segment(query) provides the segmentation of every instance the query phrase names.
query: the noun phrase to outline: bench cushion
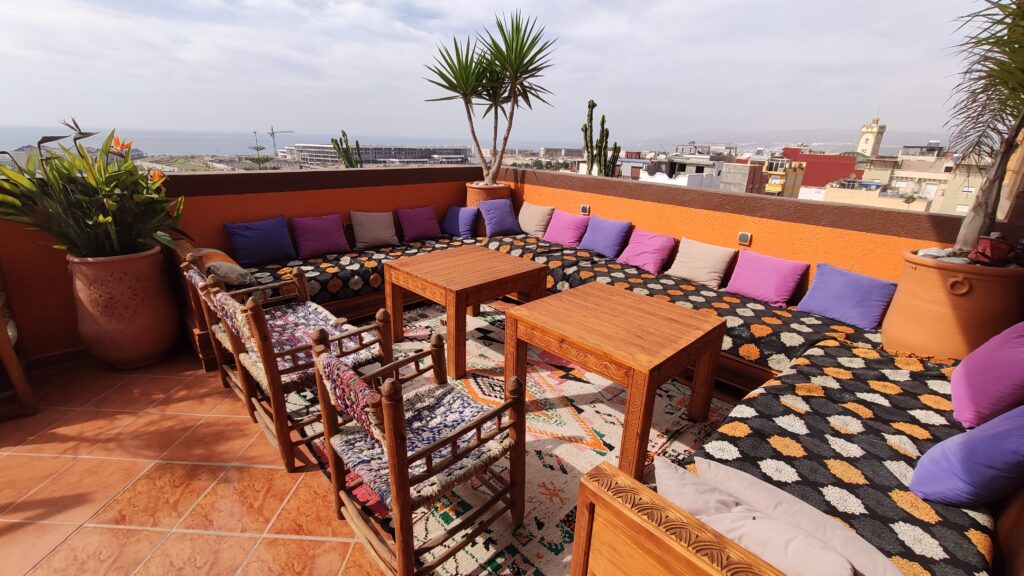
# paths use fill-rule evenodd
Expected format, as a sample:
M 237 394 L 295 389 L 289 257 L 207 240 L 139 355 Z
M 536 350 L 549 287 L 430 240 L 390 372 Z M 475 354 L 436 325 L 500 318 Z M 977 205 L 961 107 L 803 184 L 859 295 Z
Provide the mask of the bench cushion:
M 694 456 L 728 465 L 781 489 L 845 524 L 883 553 L 905 573 L 978 573 L 990 569 L 993 550 L 993 517 L 983 508 L 964 509 L 921 500 L 908 488 L 917 459 L 942 440 L 964 433 L 964 428 L 953 418 L 949 378 L 953 366 L 829 340 L 819 343 L 793 362 L 792 366 L 746 397 Z

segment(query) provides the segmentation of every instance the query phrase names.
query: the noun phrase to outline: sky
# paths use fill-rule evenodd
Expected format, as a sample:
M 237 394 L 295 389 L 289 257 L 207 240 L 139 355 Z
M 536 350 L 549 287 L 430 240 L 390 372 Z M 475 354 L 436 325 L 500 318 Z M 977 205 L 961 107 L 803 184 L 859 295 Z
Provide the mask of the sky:
M 0 63 L 0 126 L 56 126 L 58 119 L 75 116 L 84 126 L 245 133 L 270 126 L 320 135 L 346 129 L 350 135 L 457 143 L 469 140 L 463 111 L 457 102 L 426 102 L 442 94 L 424 79 L 437 45 L 493 25 L 495 14 L 517 8 L 537 17 L 557 41 L 551 67 L 541 84 L 554 93 L 549 102 L 517 116 L 511 143 L 577 142 L 589 99 L 596 100 L 616 140 L 629 143 L 694 136 L 739 139 L 754 133 L 824 129 L 856 129 L 878 112 L 891 131 L 940 133 L 948 116 L 948 101 L 960 63 L 953 47 L 959 39 L 956 18 L 979 7 L 976 0 L 772 0 L 652 0 L 636 2 L 432 0 L 398 1 L 296 0 L 3 0 L 0 4 Z

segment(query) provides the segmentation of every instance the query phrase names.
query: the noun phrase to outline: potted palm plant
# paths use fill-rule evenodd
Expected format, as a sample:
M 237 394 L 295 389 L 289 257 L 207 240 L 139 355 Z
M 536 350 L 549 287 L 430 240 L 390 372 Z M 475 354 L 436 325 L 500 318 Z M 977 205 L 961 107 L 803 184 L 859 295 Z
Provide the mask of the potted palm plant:
M 496 32 L 486 30 L 463 42 L 454 37 L 451 46 L 439 45 L 433 65 L 426 65 L 432 76 L 426 80 L 450 94 L 431 101 L 459 100 L 464 108 L 472 141 L 482 169 L 482 181 L 467 183 L 467 206 L 474 206 L 482 199 L 509 197 L 509 185 L 496 183 L 511 132 L 516 112 L 523 107 L 531 109 L 534 101 L 547 103 L 544 97 L 549 91 L 537 83 L 551 64 L 549 59 L 556 41 L 545 39 L 545 27 L 537 25 L 536 18 L 525 17 L 518 11 L 507 17 L 495 18 Z M 491 126 L 490 157 L 485 156 L 478 137 L 475 118 L 477 107 L 483 107 L 482 115 L 485 119 L 490 115 Z M 503 117 L 505 121 L 502 132 L 500 121 Z
M 951 258 L 934 259 L 919 255 L 914 251 L 906 252 L 904 269 L 897 291 L 881 329 L 885 348 L 960 359 L 994 335 L 1024 318 L 1024 268 L 984 266 L 959 262 L 956 258 L 970 255 L 981 240 L 989 243 L 1008 166 L 1021 140 L 1024 127 L 1024 3 L 1020 0 L 986 0 L 981 9 L 964 17 L 961 28 L 968 32 L 959 48 L 965 63 L 953 96 L 951 148 L 961 153 L 961 158 L 986 157 L 992 160 L 973 205 L 963 220 Z
M 0 219 L 27 224 L 56 238 L 55 248 L 66 251 L 76 304 L 78 326 L 84 345 L 95 357 L 117 368 L 134 368 L 160 360 L 173 344 L 177 334 L 177 314 L 165 272 L 159 244 L 173 245 L 169 232 L 177 231 L 184 199 L 167 199 L 163 185 L 165 176 L 158 171 L 141 169 L 132 159 L 131 142 L 122 141 L 112 131 L 93 153 L 81 141 L 95 134 L 82 131 L 74 120 L 63 124 L 73 131 L 71 148 L 63 145 L 56 151 L 43 146 L 70 136 L 43 137 L 22 165 L 10 153 L 4 152 L 13 162 L 13 167 L 0 166 Z

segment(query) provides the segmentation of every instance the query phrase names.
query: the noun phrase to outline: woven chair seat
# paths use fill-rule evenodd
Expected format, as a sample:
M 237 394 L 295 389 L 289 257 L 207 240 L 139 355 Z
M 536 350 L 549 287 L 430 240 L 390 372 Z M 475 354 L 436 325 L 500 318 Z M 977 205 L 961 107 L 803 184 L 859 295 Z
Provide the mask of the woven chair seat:
M 475 401 L 459 388 L 449 385 L 427 385 L 404 396 L 408 453 L 412 454 L 453 433 L 460 427 L 488 411 L 489 407 Z M 331 439 L 331 444 L 346 466 L 358 475 L 367 487 L 375 493 L 386 508 L 390 509 L 392 499 L 387 457 L 381 444 L 359 422 L 351 422 L 339 428 L 339 433 Z M 478 447 L 451 467 L 411 487 L 412 508 L 429 506 L 446 493 L 482 472 L 506 455 L 513 445 L 510 435 L 506 432 Z M 416 474 L 425 471 L 425 462 L 421 460 L 412 465 L 411 473 Z M 435 455 L 435 463 L 451 455 L 446 448 Z M 460 446 L 465 446 L 474 438 L 474 434 L 468 434 L 459 441 Z

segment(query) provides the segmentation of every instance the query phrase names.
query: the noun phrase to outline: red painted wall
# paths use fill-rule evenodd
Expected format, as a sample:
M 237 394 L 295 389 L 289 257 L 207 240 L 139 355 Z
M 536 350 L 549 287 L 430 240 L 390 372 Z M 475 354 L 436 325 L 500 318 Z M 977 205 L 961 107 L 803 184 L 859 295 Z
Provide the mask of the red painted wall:
M 854 174 L 859 178 L 863 176 L 863 170 L 855 170 L 856 162 L 856 156 L 821 154 L 813 154 L 803 153 L 800 148 L 786 146 L 783 150 L 783 156 L 791 160 L 806 163 L 806 169 L 803 179 L 803 186 L 822 187 L 836 180 L 847 178 Z

